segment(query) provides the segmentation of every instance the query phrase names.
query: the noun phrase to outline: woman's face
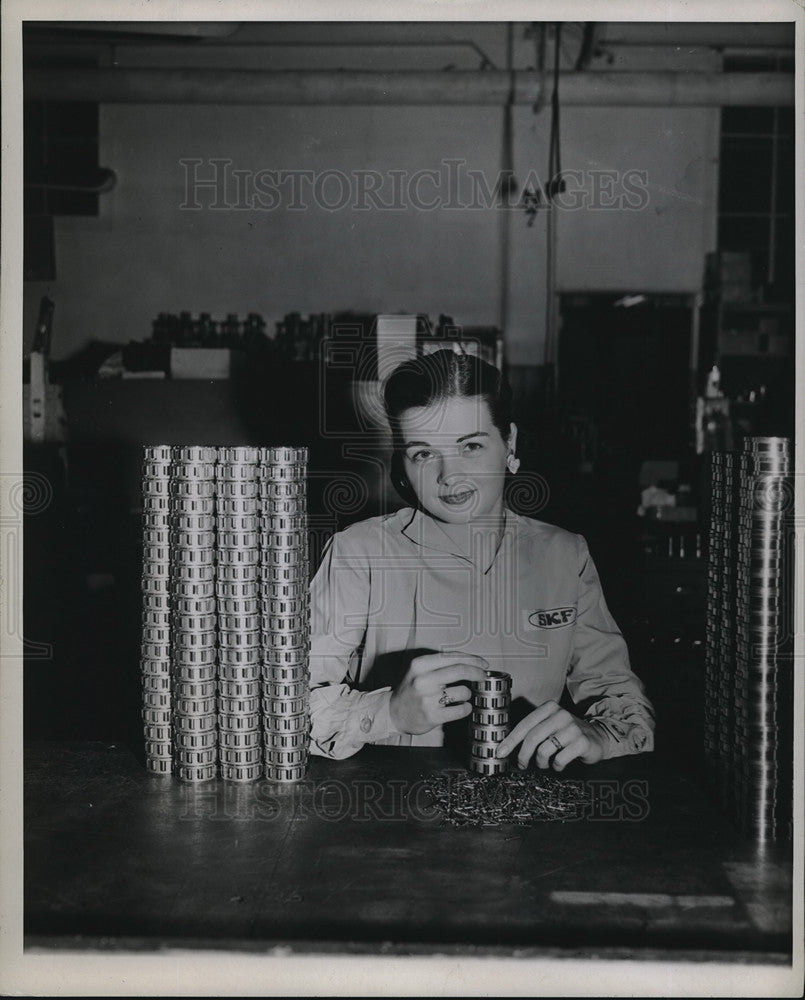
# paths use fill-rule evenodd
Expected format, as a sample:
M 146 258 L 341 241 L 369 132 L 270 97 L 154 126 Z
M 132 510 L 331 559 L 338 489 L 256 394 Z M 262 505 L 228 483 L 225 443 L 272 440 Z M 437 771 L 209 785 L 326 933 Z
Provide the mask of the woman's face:
M 505 442 L 492 420 L 488 404 L 482 396 L 454 397 L 422 407 L 414 407 L 403 412 L 399 420 L 403 449 L 403 465 L 414 492 L 425 511 L 441 521 L 457 524 L 501 513 L 507 454 L 515 446 L 516 428 L 512 423 L 510 437 Z

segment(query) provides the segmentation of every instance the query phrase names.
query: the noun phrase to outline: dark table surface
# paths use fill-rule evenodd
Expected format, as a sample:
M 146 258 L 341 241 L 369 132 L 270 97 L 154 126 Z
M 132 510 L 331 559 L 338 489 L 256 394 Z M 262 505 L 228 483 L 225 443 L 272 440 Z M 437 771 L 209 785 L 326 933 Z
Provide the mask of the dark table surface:
M 156 947 L 215 943 L 255 950 L 282 943 L 299 950 L 333 949 L 372 952 L 555 953 L 696 956 L 787 963 L 791 953 L 791 850 L 785 843 L 760 848 L 738 835 L 694 777 L 678 773 L 650 754 L 568 769 L 566 780 L 582 780 L 585 805 L 576 819 L 482 828 L 447 826 L 424 791 L 424 778 L 462 765 L 445 750 L 367 747 L 345 762 L 312 758 L 307 780 L 298 786 L 206 784 L 193 786 L 149 775 L 128 748 L 104 743 L 35 743 L 25 748 L 25 802 L 24 921 L 26 946 Z

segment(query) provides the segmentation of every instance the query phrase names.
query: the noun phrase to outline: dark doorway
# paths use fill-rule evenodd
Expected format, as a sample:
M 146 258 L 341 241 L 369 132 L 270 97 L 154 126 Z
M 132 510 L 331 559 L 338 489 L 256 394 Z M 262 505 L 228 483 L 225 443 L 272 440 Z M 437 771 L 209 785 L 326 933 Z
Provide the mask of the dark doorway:
M 563 413 L 587 428 L 593 444 L 593 461 L 607 454 L 617 454 L 621 460 L 638 464 L 647 459 L 684 459 L 691 437 L 690 361 L 693 300 L 689 295 L 635 294 L 625 293 L 563 294 L 560 299 L 561 329 L 558 345 L 558 400 Z

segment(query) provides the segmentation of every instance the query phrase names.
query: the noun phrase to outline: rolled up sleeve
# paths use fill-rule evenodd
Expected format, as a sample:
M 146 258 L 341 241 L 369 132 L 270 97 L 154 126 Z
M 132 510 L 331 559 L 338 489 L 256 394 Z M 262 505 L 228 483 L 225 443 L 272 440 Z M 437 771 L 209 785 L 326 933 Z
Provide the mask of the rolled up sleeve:
M 654 743 L 654 713 L 642 683 L 632 671 L 625 641 L 607 607 L 595 566 L 584 539 L 578 538 L 578 607 L 574 643 L 567 679 L 567 688 L 574 702 L 583 709 L 585 719 L 595 725 L 604 738 L 605 758 L 653 750 Z
M 310 672 L 311 753 L 339 759 L 354 755 L 366 742 L 375 742 L 397 733 L 389 718 L 390 687 L 367 691 L 356 690 L 361 652 L 365 638 L 370 603 L 371 569 L 368 556 L 350 544 L 349 530 L 335 534 L 327 544 L 322 561 L 310 585 L 311 627 Z

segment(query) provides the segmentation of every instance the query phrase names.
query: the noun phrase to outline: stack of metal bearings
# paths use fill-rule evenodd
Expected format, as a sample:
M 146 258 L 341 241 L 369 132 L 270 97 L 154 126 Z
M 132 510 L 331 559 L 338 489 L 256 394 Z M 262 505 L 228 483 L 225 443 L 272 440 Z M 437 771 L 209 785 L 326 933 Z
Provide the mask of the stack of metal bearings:
M 756 437 L 745 440 L 741 493 L 737 594 L 737 653 L 734 694 L 736 765 L 736 817 L 742 830 L 760 840 L 791 836 L 793 785 L 793 626 L 791 549 L 793 521 L 789 439 Z
M 218 704 L 219 754 L 221 775 L 225 780 L 247 782 L 260 778 L 262 771 L 262 753 L 260 699 L 260 606 L 258 584 L 260 566 L 258 496 L 258 449 L 245 447 L 221 447 L 216 472 L 216 523 L 218 544 L 216 586 L 219 631 Z
M 501 672 L 489 671 L 483 680 L 472 683 L 472 712 L 470 718 L 470 745 L 469 770 L 481 775 L 503 774 L 508 770 L 509 758 L 497 759 L 495 755 L 498 745 L 510 732 L 509 713 L 511 698 L 511 675 Z
M 735 614 L 737 503 L 736 493 L 738 481 L 735 471 L 735 457 L 730 453 L 713 453 L 711 457 L 711 509 L 705 673 L 705 683 L 708 694 L 705 705 L 705 746 L 707 763 L 722 806 L 731 810 L 734 800 L 734 718 L 733 697 L 735 653 Z
M 306 773 L 310 731 L 309 708 L 309 636 L 308 555 L 306 476 L 308 453 L 307 448 L 264 448 L 260 454 L 261 571 L 262 704 L 265 750 L 265 777 L 274 782 L 299 781 Z
M 171 638 L 173 681 L 174 770 L 181 780 L 195 782 L 209 780 L 217 775 L 217 720 L 215 687 L 217 655 L 215 592 L 215 540 L 214 521 L 216 448 L 184 446 L 174 448 L 171 488 L 171 536 L 170 541 L 172 597 Z
M 705 763 L 710 781 L 718 793 L 721 804 L 725 806 L 728 781 L 722 773 L 725 767 L 720 747 L 721 725 L 718 702 L 720 661 L 719 653 L 720 603 L 721 587 L 724 576 L 723 541 L 722 531 L 724 507 L 723 501 L 724 485 L 723 453 L 713 451 L 710 455 L 710 519 L 708 541 L 708 573 L 706 619 L 706 637 L 704 671 L 704 749 Z
M 142 472 L 143 514 L 142 634 L 141 657 L 142 709 L 147 767 L 152 773 L 170 775 L 173 769 L 172 713 L 171 708 L 170 599 L 170 486 L 172 453 L 169 445 L 145 448 Z
M 712 489 L 705 673 L 705 758 L 720 799 L 742 830 L 760 841 L 791 835 L 793 732 L 792 700 L 793 692 L 791 561 L 787 552 L 790 508 L 790 462 L 787 438 L 748 438 L 740 455 L 714 453 L 711 466 Z
M 146 447 L 143 470 L 144 541 L 143 566 L 142 707 L 148 769 L 158 774 L 175 774 L 185 781 L 205 781 L 219 774 L 227 781 L 252 781 L 262 775 L 279 782 L 298 781 L 306 774 L 309 739 L 309 671 L 308 542 L 306 501 L 307 449 L 176 447 Z

